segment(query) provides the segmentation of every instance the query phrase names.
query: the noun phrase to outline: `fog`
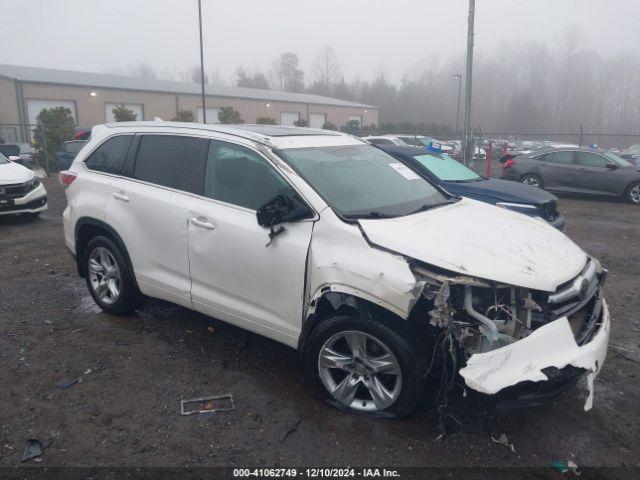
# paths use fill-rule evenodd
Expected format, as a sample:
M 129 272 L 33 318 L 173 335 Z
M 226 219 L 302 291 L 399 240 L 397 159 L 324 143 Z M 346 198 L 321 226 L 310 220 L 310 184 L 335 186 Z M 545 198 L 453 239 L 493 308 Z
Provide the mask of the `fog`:
M 357 0 L 341 1 L 245 0 L 225 1 L 203 0 L 204 20 L 205 67 L 210 82 L 236 85 L 239 66 L 250 76 L 263 73 L 271 88 L 286 88 L 274 69 L 274 59 L 286 52 L 296 53 L 305 90 L 382 104 L 382 120 L 393 122 L 434 123 L 453 127 L 458 86 L 451 74 L 464 71 L 468 2 L 464 0 Z M 636 0 L 477 0 L 474 122 L 494 130 L 516 125 L 520 129 L 550 128 L 575 130 L 578 123 L 604 130 L 637 130 L 640 112 L 628 102 L 640 103 L 638 74 L 640 35 L 640 3 Z M 196 0 L 120 0 L 96 1 L 0 0 L 3 21 L 0 63 L 127 74 L 182 80 L 193 78 L 190 72 L 199 61 Z M 394 95 L 371 95 L 371 83 L 378 79 L 396 89 Z M 400 100 L 401 89 L 413 82 L 415 93 Z M 319 52 L 329 53 L 323 67 Z M 337 82 L 350 87 L 335 90 Z M 525 113 L 534 107 L 533 120 Z

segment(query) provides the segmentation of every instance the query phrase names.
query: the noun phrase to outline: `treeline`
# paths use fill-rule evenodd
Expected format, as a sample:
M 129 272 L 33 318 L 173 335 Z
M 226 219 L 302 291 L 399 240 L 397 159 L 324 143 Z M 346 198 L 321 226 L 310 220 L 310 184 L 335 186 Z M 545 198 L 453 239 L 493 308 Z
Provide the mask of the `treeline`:
M 474 65 L 472 126 L 485 132 L 526 133 L 574 133 L 582 125 L 585 132 L 636 133 L 640 124 L 640 58 L 638 54 L 601 54 L 586 48 L 575 30 L 569 30 L 552 49 L 539 41 L 511 42 L 490 53 L 478 51 Z M 220 73 L 209 74 L 205 80 L 209 83 L 223 83 L 241 87 L 312 93 L 381 107 L 379 129 L 388 130 L 455 131 L 459 81 L 454 75 L 464 73 L 464 54 L 442 61 L 436 56 L 425 58 L 411 67 L 399 83 L 394 83 L 383 72 L 370 80 L 346 79 L 343 66 L 332 48 L 326 45 L 316 54 L 308 71 L 301 69 L 299 56 L 293 52 L 284 53 L 273 60 L 269 69 L 265 72 L 239 66 L 230 82 L 223 82 Z M 194 67 L 186 77 L 172 79 L 200 81 L 199 70 Z M 464 114 L 464 79 L 463 75 L 459 127 Z M 148 77 L 150 66 L 139 67 Z

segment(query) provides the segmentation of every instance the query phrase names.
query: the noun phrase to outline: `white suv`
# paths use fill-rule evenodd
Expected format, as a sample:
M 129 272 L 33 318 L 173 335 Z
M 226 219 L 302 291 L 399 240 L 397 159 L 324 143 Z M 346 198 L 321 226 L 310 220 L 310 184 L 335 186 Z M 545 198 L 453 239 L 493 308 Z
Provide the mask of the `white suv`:
M 607 272 L 563 234 L 547 224 L 513 212 L 471 200 L 452 197 L 376 147 L 348 135 L 330 131 L 271 126 L 229 126 L 158 122 L 134 122 L 95 127 L 90 140 L 61 178 L 69 202 L 64 214 L 65 239 L 96 303 L 109 314 L 131 313 L 140 294 L 177 303 L 299 349 L 310 377 L 333 403 L 347 409 L 397 417 L 413 412 L 425 388 L 454 388 L 464 380 L 467 391 L 512 402 L 535 394 L 544 400 L 586 373 L 592 391 L 593 379 L 602 366 L 609 338 L 609 316 L 600 286 Z
M 32 170 L 9 159 L 0 153 L 0 216 L 6 215 L 21 214 L 36 216 L 47 209 L 47 193 L 36 174 Z

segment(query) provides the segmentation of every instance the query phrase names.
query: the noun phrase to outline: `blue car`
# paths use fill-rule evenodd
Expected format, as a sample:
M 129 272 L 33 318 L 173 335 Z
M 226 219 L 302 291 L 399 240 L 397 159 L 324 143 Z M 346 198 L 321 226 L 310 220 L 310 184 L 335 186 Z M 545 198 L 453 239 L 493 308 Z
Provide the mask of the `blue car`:
M 561 230 L 565 227 L 565 218 L 557 209 L 557 197 L 541 189 L 518 183 L 504 180 L 487 178 L 478 175 L 472 170 L 445 154 L 438 153 L 429 148 L 382 145 L 378 147 L 406 164 L 419 174 L 428 180 L 438 185 L 453 195 L 462 196 L 522 213 L 530 216 L 544 219 L 551 225 Z

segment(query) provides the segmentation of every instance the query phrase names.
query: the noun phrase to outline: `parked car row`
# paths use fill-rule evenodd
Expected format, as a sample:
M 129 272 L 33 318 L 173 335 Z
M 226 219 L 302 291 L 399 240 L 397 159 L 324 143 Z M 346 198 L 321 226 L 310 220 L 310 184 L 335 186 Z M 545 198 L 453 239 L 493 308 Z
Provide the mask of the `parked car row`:
M 170 301 L 268 337 L 299 350 L 310 379 L 332 404 L 347 410 L 388 417 L 409 416 L 429 389 L 464 392 L 512 405 L 543 404 L 585 376 L 592 394 L 594 377 L 603 369 L 611 323 L 602 290 L 607 270 L 551 224 L 505 205 L 501 208 L 451 193 L 452 188 L 478 184 L 472 195 L 496 196 L 488 180 L 473 178 L 445 155 L 421 147 L 408 156 L 404 151 L 391 153 L 354 137 L 333 131 L 276 126 L 191 124 L 164 122 L 134 122 L 95 127 L 85 147 L 60 176 L 68 201 L 63 217 L 65 241 L 95 302 L 107 313 L 118 315 L 132 311 L 140 294 Z M 527 188 L 531 205 L 540 206 L 553 197 Z M 590 395 L 584 408 L 590 409 L 594 395 Z

